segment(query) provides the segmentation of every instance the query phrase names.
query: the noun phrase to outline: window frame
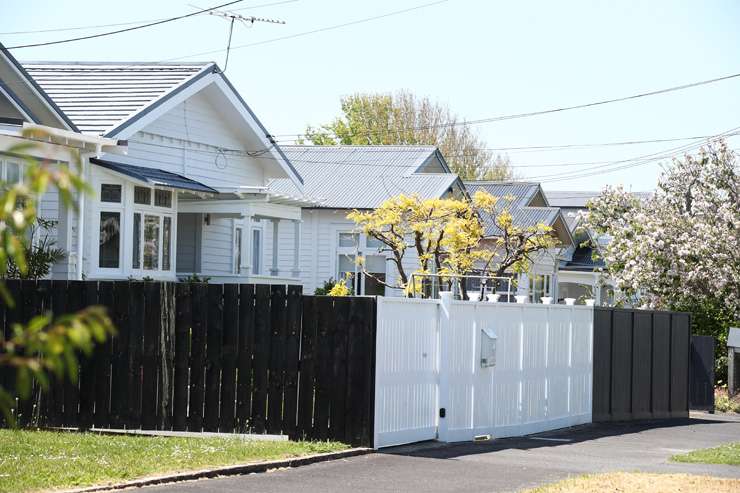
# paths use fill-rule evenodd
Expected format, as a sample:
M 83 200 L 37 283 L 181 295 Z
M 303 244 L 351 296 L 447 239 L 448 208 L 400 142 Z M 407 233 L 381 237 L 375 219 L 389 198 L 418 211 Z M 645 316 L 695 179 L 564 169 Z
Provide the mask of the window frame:
M 92 223 L 94 236 L 88 234 L 88 238 L 94 238 L 94 248 L 91 244 L 91 264 L 93 273 L 100 277 L 107 276 L 116 277 L 122 275 L 126 267 L 126 261 L 128 221 L 125 205 L 126 199 L 126 187 L 123 180 L 107 175 L 102 175 L 93 181 L 94 189 L 97 194 L 95 203 L 96 207 L 92 208 L 93 219 Z M 100 241 L 101 213 L 119 213 L 119 250 L 118 267 L 101 267 L 100 262 Z M 102 201 L 100 196 L 103 185 L 117 185 L 121 186 L 121 200 L 118 202 L 106 202 Z
M 248 229 L 242 221 L 234 220 L 232 226 L 232 273 L 239 276 L 244 275 L 246 265 L 245 264 L 245 233 Z
M 90 171 L 90 182 L 95 191 L 95 199 L 90 201 L 90 206 L 85 213 L 85 221 L 94 232 L 94 237 L 87 225 L 84 242 L 95 241 L 94 245 L 85 246 L 85 255 L 89 255 L 88 261 L 83 257 L 88 275 L 97 278 L 124 279 L 130 276 L 137 278 L 146 277 L 163 280 L 176 280 L 177 224 L 177 190 L 164 187 L 155 187 L 137 180 L 130 180 L 109 171 L 92 167 Z M 116 212 L 120 214 L 119 268 L 100 267 L 99 245 L 100 233 L 100 212 Z M 144 252 L 145 216 L 157 216 L 159 228 L 158 234 L 157 269 L 144 269 Z M 102 184 L 110 184 L 121 185 L 121 203 L 102 202 L 99 196 Z M 136 269 L 133 264 L 135 243 L 134 238 L 134 214 L 142 214 L 139 235 L 139 265 Z M 157 188 L 172 192 L 172 207 L 154 206 L 154 195 Z M 150 205 L 134 203 L 135 187 L 148 188 L 152 191 Z M 165 249 L 164 241 L 165 235 L 165 218 L 169 218 L 169 270 L 163 270 Z
M 386 252 L 381 252 L 379 246 L 368 246 L 368 237 L 365 233 L 361 233 L 345 228 L 339 227 L 335 229 L 334 240 L 336 245 L 334 262 L 335 266 L 334 271 L 335 279 L 339 280 L 343 278 L 340 274 L 340 258 L 352 256 L 356 259 L 358 255 L 364 258 L 368 256 L 379 256 L 385 259 L 383 275 L 386 283 L 388 280 L 388 273 L 387 260 L 388 256 Z M 362 268 L 354 262 L 355 266 L 354 273 L 354 281 L 348 286 L 354 295 L 365 295 L 367 288 L 366 281 L 369 276 L 365 275 Z M 350 234 L 356 235 L 357 241 L 355 246 L 341 246 L 341 236 Z M 387 295 L 387 288 L 383 288 L 383 296 Z
M 154 196 L 158 187 L 145 187 L 141 185 L 133 185 L 131 189 L 131 208 L 130 215 L 132 225 L 130 237 L 132 241 L 127 246 L 131 254 L 130 268 L 133 274 L 142 276 L 165 275 L 175 275 L 175 263 L 173 262 L 175 249 L 175 239 L 176 209 L 174 204 L 170 207 L 154 206 Z M 145 249 L 146 217 L 157 217 L 158 221 L 156 269 L 144 269 L 145 261 L 144 253 Z M 134 268 L 133 263 L 134 243 L 133 232 L 134 214 L 141 214 L 141 219 L 139 235 L 139 268 Z M 145 188 L 150 188 L 150 205 L 133 203 L 134 187 Z M 164 229 L 165 218 L 170 218 L 169 245 L 169 269 L 163 269 L 165 245 L 164 240 L 165 233 Z
M 262 271 L 264 255 L 264 232 L 262 227 L 253 225 L 249 229 L 250 233 L 249 242 L 249 256 L 250 266 L 249 274 L 252 275 L 259 276 L 264 275 Z M 259 236 L 258 249 L 257 253 L 259 258 L 255 258 L 255 232 Z
M 553 289 L 553 284 L 554 274 L 551 272 L 533 272 L 530 276 L 529 282 L 530 288 L 529 290 L 530 294 L 529 298 L 531 303 L 542 303 L 541 297 L 552 297 Z M 540 296 L 537 295 L 538 291 L 536 284 L 538 276 L 542 278 L 542 290 Z
M 18 166 L 18 179 L 12 185 L 20 184 L 24 181 L 25 175 L 25 167 L 22 160 L 15 159 L 9 156 L 0 156 L 0 181 L 4 184 L 9 184 L 7 176 L 8 170 L 8 165 L 11 164 Z

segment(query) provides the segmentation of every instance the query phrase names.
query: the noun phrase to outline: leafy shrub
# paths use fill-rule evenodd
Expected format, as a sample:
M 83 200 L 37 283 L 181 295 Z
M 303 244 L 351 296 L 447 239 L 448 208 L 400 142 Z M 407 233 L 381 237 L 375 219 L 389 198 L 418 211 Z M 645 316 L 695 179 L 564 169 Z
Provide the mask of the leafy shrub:
M 27 269 L 24 273 L 12 257 L 7 261 L 7 279 L 25 279 L 36 280 L 45 278 L 50 274 L 52 266 L 66 257 L 66 252 L 62 249 L 57 247 L 54 239 L 49 237 L 49 232 L 56 226 L 56 221 L 37 217 L 34 224 L 30 226 L 28 235 L 22 241 Z
M 719 412 L 736 413 L 740 413 L 740 394 L 730 397 L 726 385 L 722 385 L 715 388 L 715 410 Z
M 315 289 L 314 291 L 314 295 L 328 295 L 330 292 L 334 287 L 336 283 L 336 281 L 332 278 L 331 278 L 327 281 L 323 281 L 323 286 Z

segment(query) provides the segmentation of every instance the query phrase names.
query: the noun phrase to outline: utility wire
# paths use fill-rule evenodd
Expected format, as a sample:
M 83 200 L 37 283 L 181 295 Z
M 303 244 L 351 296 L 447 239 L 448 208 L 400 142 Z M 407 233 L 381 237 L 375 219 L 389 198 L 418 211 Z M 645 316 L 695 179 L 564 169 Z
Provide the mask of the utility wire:
M 631 162 L 641 158 L 662 155 L 659 157 L 671 157 L 671 155 L 661 156 L 666 152 L 674 149 L 673 148 L 656 153 L 618 160 L 543 163 L 511 164 L 507 166 L 515 169 L 526 168 L 567 167 L 601 165 L 611 165 Z M 213 149 L 187 148 L 188 152 L 216 155 L 223 155 L 239 157 L 262 157 L 269 149 L 251 150 L 219 148 Z M 697 148 L 705 144 L 707 140 L 731 137 L 740 135 L 738 131 L 729 131 L 718 134 L 692 138 L 694 140 L 703 140 L 699 143 L 695 142 L 681 146 L 675 149 L 688 148 Z M 341 166 L 352 166 L 374 168 L 385 168 L 390 165 L 384 163 L 363 161 L 341 162 Z M 298 157 L 289 159 L 292 163 L 315 164 L 338 165 L 336 161 L 317 159 L 306 159 Z M 137 141 L 130 141 L 140 145 L 178 150 L 182 150 L 182 147 L 151 142 Z M 359 146 L 358 152 L 403 152 L 407 149 L 363 149 Z M 446 159 L 472 157 L 474 153 L 459 153 L 457 154 L 443 154 Z M 643 142 L 652 142 L 671 141 L 675 139 L 659 139 L 655 141 L 640 141 Z M 408 152 L 419 152 L 412 148 Z
M 339 24 L 333 25 L 293 34 L 236 46 L 232 47 L 232 50 L 261 45 L 305 36 L 369 22 L 385 18 L 410 12 L 450 1 L 451 0 L 439 0 L 399 10 L 389 12 L 375 16 L 360 19 Z M 165 61 L 172 61 L 224 52 L 223 48 L 196 53 L 168 59 Z
M 53 41 L 11 46 L 6 48 L 9 50 L 52 45 L 79 41 L 103 37 L 141 29 L 163 24 L 202 14 L 209 11 L 238 3 L 244 0 L 234 0 L 229 2 L 208 8 L 202 11 L 198 11 L 145 24 L 123 29 L 90 35 Z
M 0 36 L 31 34 L 55 32 L 61 32 L 92 29 L 133 25 L 164 20 L 168 18 L 161 18 L 157 19 L 150 19 L 117 23 L 81 26 L 62 28 L 53 28 L 37 30 L 0 32 Z M 282 1 L 267 3 L 232 9 L 229 10 L 233 11 L 238 11 L 247 10 L 298 2 L 300 0 L 284 0 Z
M 603 100 L 570 106 L 559 107 L 537 111 L 504 115 L 473 120 L 440 124 L 418 126 L 395 129 L 389 129 L 356 133 L 349 133 L 350 137 L 379 137 L 398 132 L 406 132 L 412 130 L 426 130 L 440 128 L 449 128 L 461 126 L 466 126 L 524 118 L 586 108 L 649 97 L 706 85 L 740 77 L 740 73 L 728 75 L 696 82 L 689 83 L 662 89 L 640 93 L 628 96 Z M 273 136 L 278 141 L 287 139 L 279 139 L 279 137 L 306 137 L 306 134 L 279 134 Z M 333 134 L 328 132 L 329 136 Z

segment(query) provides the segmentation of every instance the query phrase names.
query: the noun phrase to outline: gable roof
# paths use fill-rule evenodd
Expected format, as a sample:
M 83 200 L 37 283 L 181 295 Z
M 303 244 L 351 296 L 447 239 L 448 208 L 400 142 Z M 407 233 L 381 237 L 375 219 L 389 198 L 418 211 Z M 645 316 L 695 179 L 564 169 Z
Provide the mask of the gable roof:
M 212 63 L 159 63 L 137 62 L 126 63 L 82 62 L 26 62 L 22 66 L 81 132 L 96 134 L 108 134 L 121 124 L 144 110 L 162 97 L 187 84 L 216 66 Z
M 265 166 L 278 168 L 293 181 L 296 189 L 302 188 L 302 178 L 275 143 L 265 128 L 230 82 L 214 62 L 174 63 L 127 62 L 29 62 L 25 64 L 27 70 L 85 133 L 101 134 L 107 137 L 115 136 L 125 139 L 163 114 L 175 105 L 207 87 L 216 87 L 224 97 L 223 101 L 232 109 L 237 121 L 245 124 L 257 141 L 254 145 L 266 149 L 266 154 L 272 158 Z
M 435 146 L 320 146 L 288 145 L 280 147 L 304 180 L 304 191 L 307 195 L 321 199 L 321 207 L 344 209 L 370 209 L 378 207 L 381 203 L 391 197 L 402 193 L 407 195 L 416 194 L 424 198 L 441 197 L 460 179 L 454 173 L 426 173 L 417 171 L 431 159 L 440 156 Z M 270 190 L 281 193 L 295 193 L 286 179 L 276 179 L 269 185 Z M 442 166 L 447 167 L 442 158 Z
M 15 77 L 23 82 L 30 92 L 26 92 L 30 97 L 35 98 L 45 106 L 56 121 L 55 123 L 60 123 L 69 130 L 80 131 L 69 117 L 60 109 L 54 101 L 25 69 L 22 64 L 18 61 L 2 43 L 0 43 L 0 60 L 4 60 L 11 69 L 15 72 Z M 13 91 L 9 84 L 0 80 L 2 86 L 6 95 L 17 105 L 21 107 L 24 113 L 36 123 L 43 124 L 52 122 L 45 122 L 37 115 L 32 112 L 29 107 L 28 101 L 24 102 L 22 96 Z
M 572 243 L 572 237 L 559 208 L 550 206 L 543 194 L 539 183 L 526 182 L 465 181 L 464 183 L 471 196 L 481 189 L 500 199 L 496 205 L 496 213 L 506 208 L 511 213 L 514 226 L 523 228 L 532 227 L 541 223 L 564 231 L 556 231 L 561 240 L 568 240 Z M 480 214 L 488 237 L 499 236 L 502 232 L 495 220 L 495 215 L 484 213 Z M 543 197 L 545 206 L 534 206 L 530 204 L 539 196 Z

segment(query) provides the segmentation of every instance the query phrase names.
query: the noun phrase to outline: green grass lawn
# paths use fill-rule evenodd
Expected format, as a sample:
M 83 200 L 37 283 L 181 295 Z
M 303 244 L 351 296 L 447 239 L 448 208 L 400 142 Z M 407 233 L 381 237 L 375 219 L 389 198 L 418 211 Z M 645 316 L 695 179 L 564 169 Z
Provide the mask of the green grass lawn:
M 740 442 L 734 442 L 712 448 L 698 450 L 684 454 L 674 455 L 671 459 L 678 462 L 699 463 L 724 464 L 729 465 L 740 465 Z
M 179 472 L 220 465 L 240 464 L 342 450 L 349 447 L 338 442 L 249 441 L 231 438 L 188 438 L 102 435 L 93 433 L 55 432 L 16 430 L 0 430 L 0 492 L 15 492 L 74 487 L 122 481 L 169 472 Z

